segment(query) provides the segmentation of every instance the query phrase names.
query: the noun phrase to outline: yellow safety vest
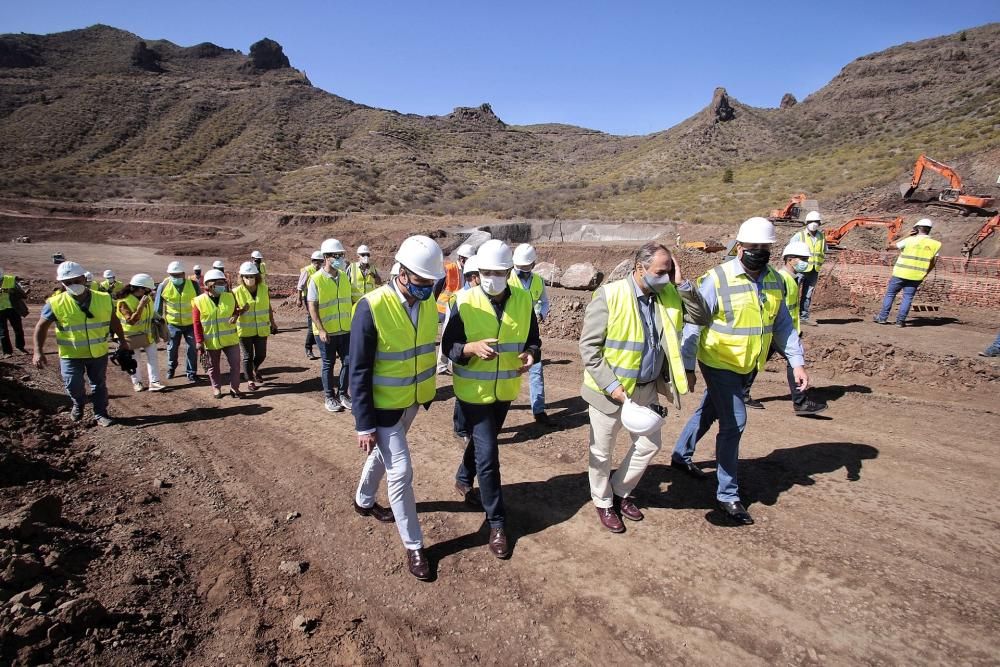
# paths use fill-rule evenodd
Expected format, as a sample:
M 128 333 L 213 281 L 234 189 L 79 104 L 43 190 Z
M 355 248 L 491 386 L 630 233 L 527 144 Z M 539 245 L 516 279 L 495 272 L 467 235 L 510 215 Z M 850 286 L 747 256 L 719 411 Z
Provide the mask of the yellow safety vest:
M 338 280 L 332 279 L 325 271 L 319 270 L 310 279 L 317 287 L 318 300 L 317 304 L 320 322 L 313 319 L 312 325 L 314 334 L 320 334 L 322 328 L 329 334 L 338 334 L 350 331 L 352 313 L 351 286 L 350 282 L 343 271 L 338 271 Z
M 931 260 L 939 253 L 942 243 L 928 236 L 918 236 L 901 249 L 901 253 L 895 263 L 892 274 L 895 277 L 908 280 L 923 280 L 930 269 Z
M 602 286 L 608 306 L 608 319 L 602 356 L 612 369 L 627 394 L 633 395 L 640 374 L 642 355 L 645 345 L 645 332 L 632 281 L 626 278 Z M 674 284 L 669 284 L 657 294 L 656 305 L 664 331 L 661 340 L 665 340 L 667 345 L 665 352 L 674 387 L 679 394 L 686 394 L 688 390 L 687 378 L 680 351 L 680 336 L 683 326 L 683 310 L 681 300 Z M 600 387 L 585 369 L 584 374 L 584 385 L 599 393 L 604 393 L 604 387 Z
M 308 276 L 305 283 L 307 287 L 309 280 L 318 270 L 312 263 L 304 267 L 300 271 L 300 275 L 305 272 Z M 303 296 L 305 293 L 305 288 L 302 291 Z
M 541 298 L 543 290 L 543 282 L 541 276 L 533 272 L 529 286 L 527 290 L 531 297 L 533 306 L 538 303 Z M 508 281 L 508 286 L 524 289 L 522 282 L 516 271 L 512 271 Z
M 820 271 L 825 261 L 826 243 L 826 238 L 824 233 L 818 233 L 815 237 L 805 229 L 794 234 L 791 241 L 798 239 L 805 243 L 810 250 L 810 255 L 807 259 L 808 266 L 807 271 Z
M 257 293 L 255 297 L 246 286 L 241 284 L 233 292 L 237 302 L 240 308 L 249 308 L 239 316 L 236 324 L 239 337 L 243 338 L 256 336 L 265 337 L 270 336 L 270 306 L 268 288 L 265 282 L 257 285 Z
M 512 401 L 519 395 L 521 384 L 521 376 L 518 371 L 522 364 L 518 356 L 522 352 L 529 333 L 532 314 L 532 305 L 529 293 L 522 289 L 511 289 L 503 310 L 502 319 L 498 321 L 493 305 L 480 287 L 458 292 L 457 307 L 469 342 L 492 338 L 499 340 L 491 346 L 499 353 L 493 360 L 483 360 L 474 356 L 464 365 L 455 363 L 453 370 L 453 382 L 456 397 L 468 403 L 479 404 L 489 404 L 499 401 Z
M 364 295 L 376 289 L 375 278 L 375 269 L 371 267 L 367 274 L 362 273 L 359 263 L 351 263 L 347 268 L 347 273 L 351 283 L 352 293 L 352 300 L 355 304 Z
M 0 281 L 0 310 L 4 310 L 12 308 L 10 297 L 10 292 L 15 288 L 15 275 L 3 275 Z
M 779 276 L 783 279 L 785 294 L 785 301 L 788 311 L 792 318 L 794 326 L 797 332 L 801 332 L 799 305 L 799 286 L 794 276 L 788 272 L 783 266 L 778 272 Z
M 153 304 L 150 300 L 143 308 L 142 316 L 133 324 L 129 324 L 126 320 L 126 316 L 122 309 L 122 305 L 127 305 L 131 312 L 135 313 L 138 307 L 139 299 L 134 294 L 130 294 L 116 302 L 116 309 L 119 315 L 124 335 L 128 337 L 145 334 L 148 342 L 152 341 L 152 312 Z
M 112 299 L 108 294 L 91 290 L 91 297 L 88 309 L 93 317 L 88 317 L 74 297 L 66 291 L 47 299 L 56 320 L 56 339 L 60 357 L 70 359 L 96 359 L 106 356 L 108 352 L 108 336 L 110 332 L 110 321 L 113 314 Z
M 194 304 L 199 310 L 205 348 L 209 350 L 218 350 L 239 344 L 239 336 L 237 332 L 236 325 L 229 322 L 237 308 L 236 299 L 233 293 L 228 291 L 220 295 L 217 303 L 207 294 L 202 294 L 195 298 Z
M 261 279 L 266 281 L 267 269 L 266 262 L 262 260 L 258 267 L 259 274 L 261 277 Z
M 173 283 L 169 276 L 165 279 L 163 289 L 161 293 L 161 299 L 163 303 L 164 318 L 167 323 L 174 326 L 190 326 L 193 322 L 191 304 L 198 294 L 192 281 L 185 278 L 184 285 L 180 291 Z
M 361 297 L 368 301 L 377 333 L 377 343 L 373 373 L 373 398 L 376 409 L 404 409 L 416 403 L 423 404 L 432 401 L 436 392 L 436 340 L 438 321 L 435 303 L 428 299 L 419 303 L 416 329 L 412 323 L 409 314 L 400 301 L 398 293 L 389 285 L 385 285 Z
M 738 260 L 734 259 L 714 268 L 702 276 L 701 280 L 712 280 L 716 291 L 717 303 L 715 315 L 711 324 L 702 331 L 698 349 L 698 359 L 712 368 L 728 370 L 741 374 L 748 374 L 754 369 L 763 370 L 773 334 L 773 326 L 783 300 L 782 280 L 769 265 L 763 280 L 763 304 L 758 294 L 757 284 L 745 273 L 737 273 Z

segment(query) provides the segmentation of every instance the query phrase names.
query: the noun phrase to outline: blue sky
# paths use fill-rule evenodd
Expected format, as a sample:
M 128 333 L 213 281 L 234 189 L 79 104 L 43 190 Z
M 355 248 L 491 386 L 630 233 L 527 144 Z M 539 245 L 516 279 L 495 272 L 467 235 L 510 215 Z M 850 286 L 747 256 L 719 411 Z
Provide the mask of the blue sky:
M 246 52 L 250 44 L 265 35 L 281 43 L 295 68 L 305 70 L 314 85 L 360 103 L 409 113 L 436 114 L 489 101 L 500 118 L 511 124 L 563 122 L 620 134 L 643 134 L 669 128 L 707 105 L 716 86 L 723 86 L 740 101 L 757 106 L 776 106 L 785 91 L 801 99 L 824 85 L 853 58 L 900 43 L 949 33 L 1000 20 L 1000 3 L 996 0 L 945 2 L 879 0 L 832 2 L 600 2 L 595 0 L 519 2 L 356 0 L 352 2 L 225 0 L 145 2 L 110 0 L 36 0 L 0 3 L 0 32 L 50 33 L 104 22 L 150 39 L 166 39 L 185 46 L 207 41 Z

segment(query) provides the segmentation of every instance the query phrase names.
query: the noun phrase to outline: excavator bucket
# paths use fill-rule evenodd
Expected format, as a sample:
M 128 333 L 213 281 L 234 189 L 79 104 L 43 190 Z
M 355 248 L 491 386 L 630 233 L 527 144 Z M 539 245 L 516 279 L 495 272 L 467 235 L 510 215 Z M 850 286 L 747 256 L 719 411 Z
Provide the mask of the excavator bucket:
M 899 191 L 903 200 L 908 201 L 913 193 L 915 189 L 910 183 L 903 183 L 899 185 Z

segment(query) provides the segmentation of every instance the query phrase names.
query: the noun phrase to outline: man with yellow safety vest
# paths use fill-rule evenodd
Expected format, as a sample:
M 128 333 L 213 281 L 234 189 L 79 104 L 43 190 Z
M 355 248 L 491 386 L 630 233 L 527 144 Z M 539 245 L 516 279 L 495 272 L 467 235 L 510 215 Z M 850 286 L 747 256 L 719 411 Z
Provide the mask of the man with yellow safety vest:
M 269 298 L 269 289 L 254 262 L 245 262 L 239 268 L 240 283 L 233 291 L 238 305 L 242 311 L 237 322 L 237 330 L 243 355 L 243 372 L 248 382 L 248 390 L 253 391 L 266 382 L 260 372 L 260 368 L 266 357 L 268 336 L 278 332 Z
M 384 283 L 377 270 L 370 262 L 371 252 L 367 245 L 362 245 L 357 248 L 358 261 L 351 263 L 347 268 L 347 272 L 352 288 L 352 302 L 357 303 L 363 295 L 372 291 Z
M 23 354 L 27 354 L 22 323 L 22 312 L 27 312 L 24 302 L 27 292 L 14 274 L 7 274 L 0 267 L 0 346 L 3 356 L 10 356 L 15 348 Z M 13 332 L 14 344 L 12 347 L 7 326 L 9 322 Z M 19 312 L 19 308 L 24 309 Z
M 350 347 L 350 383 L 359 448 L 367 455 L 354 501 L 355 512 L 382 522 L 395 522 L 406 551 L 407 566 L 412 576 L 425 581 L 433 578 L 424 548 L 412 484 L 413 471 L 406 435 L 420 406 L 429 407 L 436 394 L 435 352 L 438 323 L 436 308 L 432 297 L 435 281 L 444 275 L 443 254 L 436 242 L 424 235 L 407 237 L 394 257 L 400 265 L 399 273 L 387 284 L 368 293 L 359 301 L 351 324 Z M 386 477 L 390 510 L 380 506 L 375 499 L 382 477 Z
M 685 367 L 693 376 L 696 357 L 707 385 L 702 400 L 682 431 L 672 455 L 672 467 L 698 479 L 708 477 L 692 460 L 697 442 L 717 420 L 720 429 L 715 441 L 718 485 L 716 497 L 720 508 L 728 518 L 740 525 L 749 525 L 755 522 L 740 501 L 737 477 L 740 439 L 748 420 L 742 393 L 750 374 L 764 368 L 771 345 L 783 353 L 792 368 L 797 388 L 804 393 L 809 385 L 801 343 L 785 301 L 781 278 L 768 264 L 775 237 L 774 225 L 766 218 L 754 217 L 741 224 L 737 236 L 737 257 L 703 274 L 698 289 L 713 317 L 707 328 L 688 324 L 684 329 L 682 352 Z
M 445 262 L 445 275 L 435 286 L 435 291 L 439 316 L 439 321 L 443 322 L 446 315 L 452 307 L 454 295 L 466 285 L 463 275 L 465 262 L 475 254 L 471 245 L 463 242 L 455 252 L 456 262 Z M 438 357 L 437 370 L 439 374 L 450 374 L 450 363 L 445 352 L 442 350 Z
M 801 273 L 799 316 L 800 325 L 816 326 L 815 322 L 810 318 L 810 309 L 811 303 L 821 269 L 823 265 L 827 248 L 825 235 L 820 229 L 822 222 L 820 213 L 814 210 L 807 213 L 806 220 L 806 229 L 800 231 L 793 235 L 790 241 L 800 241 L 808 247 L 810 254 L 807 260 L 806 270 Z
M 84 268 L 71 260 L 58 265 L 56 278 L 66 289 L 47 300 L 34 331 L 34 348 L 33 363 L 38 368 L 44 368 L 47 363 L 44 350 L 44 346 L 49 328 L 55 323 L 61 372 L 67 392 L 72 402 L 71 417 L 74 422 L 82 420 L 85 398 L 85 374 L 93 389 L 92 393 L 94 417 L 99 426 L 109 426 L 114 424 L 108 414 L 108 391 L 106 381 L 108 358 L 108 334 L 113 333 L 118 339 L 122 348 L 129 349 L 119 320 L 114 311 L 111 296 L 88 288 Z
M 257 269 L 260 282 L 265 283 L 267 276 L 267 266 L 262 253 L 260 250 L 256 250 L 251 253 L 251 263 L 253 263 Z
M 97 284 L 97 289 L 113 296 L 122 290 L 126 286 L 122 282 L 117 280 L 115 274 L 112 270 L 108 269 L 103 272 L 103 280 Z
M 539 324 L 543 323 L 549 314 L 549 301 L 542 277 L 533 271 L 537 257 L 536 249 L 526 242 L 518 245 L 513 254 L 514 268 L 509 280 L 511 286 L 526 290 L 531 296 L 533 309 Z M 530 407 L 535 421 L 543 426 L 555 426 L 552 421 L 545 412 L 545 396 L 543 366 L 540 360 L 532 366 L 528 374 Z
M 307 285 L 307 302 L 312 321 L 312 325 L 322 360 L 321 377 L 325 398 L 325 409 L 330 412 L 341 412 L 352 408 L 348 386 L 350 332 L 352 312 L 351 285 L 346 273 L 345 249 L 338 239 L 325 239 L 320 249 L 324 257 L 324 267 L 312 275 Z M 332 373 L 337 356 L 341 358 L 341 369 L 338 377 Z
M 324 257 L 321 251 L 317 250 L 311 254 L 311 262 L 300 270 L 300 274 L 297 287 L 297 305 L 300 309 L 306 302 L 307 290 L 309 281 L 314 274 L 322 268 L 324 261 Z M 313 351 L 315 344 L 315 335 L 313 332 L 312 319 L 308 308 L 306 309 L 307 323 L 307 332 L 305 342 L 305 351 L 307 359 L 312 360 L 317 359 Z
M 896 243 L 901 252 L 895 263 L 883 300 L 881 310 L 874 318 L 875 323 L 886 324 L 896 296 L 902 290 L 903 296 L 896 318 L 896 325 L 903 328 L 916 291 L 928 273 L 933 269 L 942 244 L 929 236 L 934 222 L 927 217 L 914 223 L 915 234 L 903 239 Z
M 459 293 L 480 286 L 479 273 L 476 255 L 465 260 L 463 267 L 463 275 L 464 285 Z M 453 427 L 455 435 L 464 442 L 468 440 L 468 433 L 464 421 L 464 416 L 459 407 L 458 401 L 455 401 L 453 409 Z M 454 306 L 457 302 L 457 294 L 452 296 L 451 307 L 445 317 L 444 327 L 446 328 L 451 314 L 454 310 Z
M 480 286 L 459 293 L 442 337 L 442 347 L 453 362 L 454 390 L 469 436 L 463 459 L 456 473 L 456 491 L 469 502 L 482 505 L 490 527 L 489 550 L 495 557 L 503 559 L 510 557 L 511 549 L 505 528 L 506 514 L 502 495 L 499 455 L 497 437 L 513 401 L 520 392 L 522 375 L 540 360 L 541 341 L 530 295 L 524 290 L 510 287 L 508 281 L 513 262 L 511 248 L 501 240 L 491 239 L 480 246 L 476 254 Z M 477 500 L 472 492 L 473 482 L 478 476 L 481 495 Z
M 186 362 L 186 373 L 188 381 L 197 382 L 197 357 L 192 314 L 192 302 L 201 293 L 201 286 L 194 281 L 187 279 L 184 265 L 178 261 L 172 261 L 167 268 L 167 277 L 158 285 L 154 307 L 154 316 L 161 316 L 166 322 L 169 335 L 168 348 L 167 380 L 175 376 L 182 336 L 187 345 Z
M 221 356 L 225 354 L 229 367 L 230 396 L 237 398 L 243 398 L 240 388 L 240 340 L 237 328 L 238 319 L 245 309 L 238 304 L 234 295 L 228 288 L 227 279 L 223 272 L 215 268 L 205 273 L 203 293 L 196 297 L 192 303 L 192 310 L 194 333 L 198 352 L 207 354 L 207 369 L 214 396 L 217 400 L 223 397 L 221 386 Z
M 116 294 L 120 295 L 114 306 L 121 322 L 122 329 L 130 348 L 135 352 L 135 359 L 137 363 L 136 372 L 130 376 L 135 393 L 144 391 L 139 362 L 139 352 L 146 352 L 146 368 L 149 392 L 163 391 L 166 387 L 160 383 L 157 343 L 153 326 L 153 305 L 152 294 L 156 286 L 151 276 L 147 274 L 135 274 L 130 280 L 127 289 Z
M 688 378 L 681 360 L 680 337 L 684 322 L 703 323 L 710 319 L 702 299 L 689 281 L 682 281 L 680 268 L 669 250 L 662 244 L 650 242 L 640 247 L 635 256 L 632 273 L 628 277 L 600 286 L 586 310 L 579 347 L 585 369 L 581 394 L 589 405 L 590 436 L 589 479 L 591 494 L 601 525 L 612 533 L 625 532 L 621 517 L 638 522 L 644 517 L 631 495 L 651 460 L 661 447 L 661 434 L 657 432 L 641 436 L 630 433 L 631 445 L 615 473 L 611 475 L 611 458 L 617 436 L 622 427 L 623 406 L 627 400 L 663 412 L 658 403 L 658 393 L 663 393 L 679 408 L 679 396 L 687 392 Z

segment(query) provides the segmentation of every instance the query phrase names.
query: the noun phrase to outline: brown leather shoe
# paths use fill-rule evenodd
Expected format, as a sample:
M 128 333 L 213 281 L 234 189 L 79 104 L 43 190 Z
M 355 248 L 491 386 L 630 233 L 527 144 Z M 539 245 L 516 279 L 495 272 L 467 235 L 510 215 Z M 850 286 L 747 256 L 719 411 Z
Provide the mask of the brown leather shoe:
M 430 566 L 423 548 L 412 550 L 407 549 L 407 564 L 409 571 L 413 576 L 422 581 L 429 581 L 431 578 Z
M 456 482 L 455 487 L 456 492 L 463 500 L 466 504 L 482 511 L 483 507 L 480 495 L 478 491 L 472 487 L 464 485 L 460 482 Z
M 601 508 L 597 507 L 597 513 L 601 523 L 604 528 L 613 533 L 621 533 L 625 532 L 625 527 L 613 508 Z
M 489 543 L 489 550 L 494 556 L 500 559 L 510 558 L 511 552 L 506 534 L 503 527 L 495 527 L 491 529 Z
M 614 496 L 615 503 L 619 509 L 622 518 L 628 519 L 632 521 L 639 521 L 643 520 L 644 516 L 642 512 L 638 508 L 630 497 L 622 497 Z
M 354 509 L 360 516 L 370 516 L 383 523 L 393 523 L 395 519 L 391 509 L 382 507 L 376 503 L 371 507 L 367 508 L 361 507 L 353 500 Z

